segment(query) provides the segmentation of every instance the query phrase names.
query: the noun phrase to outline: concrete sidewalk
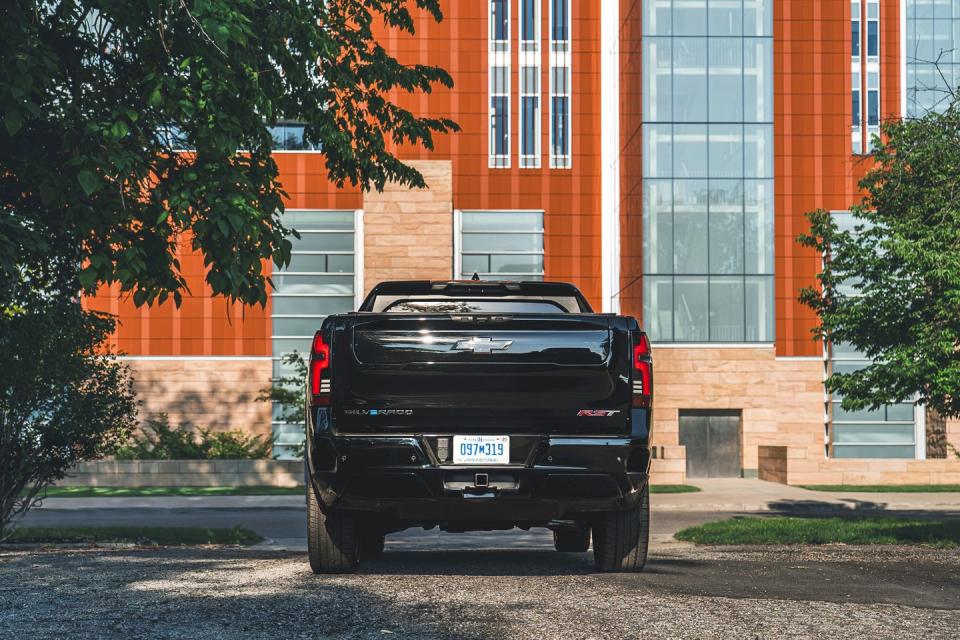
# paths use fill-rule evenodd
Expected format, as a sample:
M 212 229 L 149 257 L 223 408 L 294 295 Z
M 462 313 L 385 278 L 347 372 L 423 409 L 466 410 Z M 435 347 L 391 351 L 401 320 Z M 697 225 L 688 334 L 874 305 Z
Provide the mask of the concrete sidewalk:
M 886 493 L 864 492 L 823 492 L 754 479 L 731 478 L 727 479 L 690 479 L 687 483 L 700 487 L 701 492 L 680 494 L 651 494 L 651 505 L 653 510 L 667 511 L 726 512 L 736 511 L 755 512 L 766 511 L 783 513 L 821 511 L 931 511 L 960 513 L 960 493 Z
M 651 503 L 653 511 L 706 512 L 781 512 L 787 514 L 794 512 L 837 511 L 849 512 L 912 511 L 960 512 L 960 493 L 832 493 L 815 491 L 752 479 L 697 479 L 689 482 L 701 488 L 702 492 L 681 494 L 652 494 Z M 135 497 L 99 498 L 49 498 L 43 501 L 42 508 L 62 510 L 83 509 L 136 509 L 149 508 L 172 509 L 304 509 L 304 497 L 297 495 L 271 496 Z

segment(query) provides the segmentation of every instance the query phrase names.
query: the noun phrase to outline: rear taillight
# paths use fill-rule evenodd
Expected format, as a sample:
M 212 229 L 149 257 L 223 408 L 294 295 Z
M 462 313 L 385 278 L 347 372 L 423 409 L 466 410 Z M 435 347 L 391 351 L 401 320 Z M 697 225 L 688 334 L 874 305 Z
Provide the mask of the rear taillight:
M 633 406 L 648 408 L 652 405 L 652 386 L 653 370 L 650 343 L 646 334 L 641 331 L 634 331 L 632 335 L 632 342 L 633 356 L 632 360 L 633 372 Z
M 318 332 L 314 338 L 311 351 L 309 367 L 309 385 L 311 392 L 313 406 L 330 404 L 331 379 L 330 372 L 330 359 L 331 353 L 329 344 L 324 339 L 323 335 Z

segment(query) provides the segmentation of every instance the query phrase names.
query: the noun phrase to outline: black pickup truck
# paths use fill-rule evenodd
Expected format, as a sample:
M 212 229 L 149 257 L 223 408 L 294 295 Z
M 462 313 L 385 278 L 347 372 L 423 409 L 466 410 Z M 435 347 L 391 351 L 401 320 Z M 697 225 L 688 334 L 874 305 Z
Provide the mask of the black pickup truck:
M 592 535 L 595 563 L 602 571 L 640 571 L 646 562 L 649 532 L 649 490 L 652 365 L 649 341 L 634 318 L 593 312 L 583 295 L 571 284 L 536 282 L 447 281 L 384 282 L 374 288 L 357 312 L 327 317 L 313 339 L 307 387 L 306 456 L 309 560 L 315 573 L 352 572 L 363 557 L 383 551 L 385 534 L 412 527 L 437 528 L 453 532 L 539 527 L 552 529 L 557 551 L 586 552 Z

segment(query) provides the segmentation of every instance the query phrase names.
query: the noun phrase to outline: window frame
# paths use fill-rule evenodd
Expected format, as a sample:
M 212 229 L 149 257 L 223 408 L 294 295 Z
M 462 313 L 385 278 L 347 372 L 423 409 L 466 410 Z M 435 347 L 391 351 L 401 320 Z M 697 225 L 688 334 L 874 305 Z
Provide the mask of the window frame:
M 699 9 L 704 19 L 694 21 L 702 30 L 668 28 L 651 30 L 645 22 L 643 41 L 644 63 L 643 94 L 664 88 L 668 99 L 644 102 L 643 121 L 643 318 L 659 345 L 681 347 L 770 346 L 776 341 L 773 170 L 775 155 L 773 130 L 774 74 L 772 0 L 748 8 L 741 4 L 733 22 L 742 25 L 739 35 L 732 35 L 729 29 L 713 32 L 709 5 Z M 705 107 L 718 95 L 740 96 L 742 108 L 717 110 Z M 687 92 L 679 89 L 691 84 L 704 107 L 698 110 L 677 108 Z M 680 247 L 691 240 L 702 247 L 697 260 L 685 261 Z M 655 10 L 653 0 L 644 3 L 644 17 Z M 651 50 L 656 50 L 655 64 L 648 64 Z M 683 78 L 696 78 L 694 83 L 679 83 Z
M 863 16 L 865 0 L 850 0 L 851 26 L 851 103 L 852 114 L 850 120 L 851 154 L 860 155 L 864 154 L 865 108 L 865 93 L 863 84 L 866 71 L 864 43 L 865 33 L 863 26 Z M 854 25 L 856 25 L 857 51 L 853 50 Z
M 487 133 L 488 137 L 488 169 L 511 168 L 512 101 L 511 96 L 512 74 L 511 57 L 512 5 L 511 0 L 489 0 L 488 11 L 488 63 L 487 67 L 488 83 L 487 107 L 488 111 Z M 499 6 L 505 11 L 506 38 L 496 38 L 497 25 L 495 9 Z M 505 86 L 498 87 L 496 82 L 499 68 L 503 68 L 503 78 Z M 498 153 L 502 150 L 500 145 L 505 142 L 506 146 L 505 153 Z
M 463 268 L 463 255 L 501 255 L 540 256 L 544 263 L 541 273 L 529 272 L 507 272 L 503 273 L 485 272 L 477 272 L 482 280 L 488 275 L 497 276 L 506 276 L 494 278 L 500 280 L 544 280 L 546 276 L 545 260 L 546 256 L 546 214 L 544 210 L 536 209 L 532 210 L 518 209 L 505 210 L 499 209 L 454 209 L 453 275 L 455 280 L 468 279 L 474 274 L 465 272 Z M 466 234 L 511 234 L 524 235 L 539 234 L 542 240 L 541 251 L 494 251 L 480 252 L 463 250 L 464 223 L 463 225 L 464 214 L 473 213 L 540 214 L 542 224 L 539 229 L 525 230 L 495 230 L 467 231 Z
M 913 400 L 913 421 L 904 420 L 834 419 L 834 406 L 843 400 L 835 398 L 824 386 L 824 457 L 831 459 L 884 459 L 899 460 L 926 459 L 926 439 L 925 408 L 917 402 L 917 396 Z M 835 457 L 833 447 L 906 447 L 911 443 L 892 443 L 874 442 L 852 443 L 835 443 L 834 438 L 836 424 L 842 425 L 884 425 L 901 426 L 912 424 L 912 432 L 914 453 L 912 457 L 882 458 L 859 458 Z M 835 364 L 869 364 L 871 360 L 860 353 L 846 353 L 836 354 L 831 343 L 825 339 L 822 344 L 823 352 L 823 376 L 824 382 L 829 377 Z M 832 216 L 844 216 L 850 220 L 843 227 L 850 228 L 857 223 L 850 210 L 836 210 L 830 212 Z M 821 256 L 821 264 L 825 264 L 826 256 Z M 884 405 L 883 412 L 891 405 Z
M 314 250 L 292 251 L 298 255 L 353 255 L 352 273 L 323 271 L 284 271 L 274 268 L 270 277 L 283 275 L 306 276 L 352 276 L 353 293 L 352 298 L 352 306 L 354 310 L 363 302 L 364 262 L 363 209 L 337 209 L 287 208 L 284 213 L 352 213 L 353 229 L 311 229 L 299 230 L 300 234 L 353 234 L 353 251 L 318 251 Z M 277 351 L 275 347 L 278 341 L 311 340 L 314 335 L 275 334 L 273 328 L 274 320 L 293 319 L 314 320 L 318 330 L 326 315 L 296 313 L 292 314 L 275 314 L 273 306 L 273 299 L 317 298 L 345 298 L 345 295 L 332 293 L 281 293 L 271 290 L 268 294 L 271 300 L 270 324 L 271 362 L 271 378 L 277 377 L 277 366 L 289 351 Z M 275 407 L 271 402 L 271 434 L 280 438 L 277 442 L 279 447 L 287 448 L 296 446 L 295 443 L 283 442 L 282 435 L 294 432 L 286 426 L 294 424 L 275 419 L 274 414 Z M 296 426 L 302 431 L 302 423 Z M 309 353 L 300 353 L 306 358 Z
M 542 41 L 542 0 L 518 0 L 521 14 L 519 29 L 519 134 L 519 167 L 537 169 L 541 167 L 542 147 L 542 118 L 543 108 L 541 39 Z M 524 12 L 528 2 L 533 9 L 533 37 L 529 39 L 525 38 L 524 29 L 526 17 Z M 530 99 L 535 102 L 531 114 L 527 113 Z M 534 80 L 533 87 L 528 86 L 527 79 L 528 73 Z M 527 148 L 527 136 L 532 137 L 532 150 Z
M 572 64 L 572 26 L 572 0 L 549 0 L 549 104 L 550 114 L 549 149 L 551 169 L 571 169 L 573 161 Z M 556 31 L 555 10 L 557 6 L 563 6 L 566 20 L 564 38 L 555 40 L 554 36 Z M 561 114 L 557 113 L 558 98 L 565 98 L 566 110 Z M 562 131 L 561 140 L 566 144 L 557 152 L 558 130 Z M 558 73 L 563 75 L 563 92 L 556 86 Z M 564 117 L 558 120 L 558 114 Z

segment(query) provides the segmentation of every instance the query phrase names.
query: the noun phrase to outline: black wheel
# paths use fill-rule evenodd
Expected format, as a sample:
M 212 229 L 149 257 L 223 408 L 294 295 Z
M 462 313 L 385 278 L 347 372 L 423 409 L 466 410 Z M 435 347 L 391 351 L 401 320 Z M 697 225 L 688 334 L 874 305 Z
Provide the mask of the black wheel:
M 590 536 L 591 532 L 589 527 L 585 527 L 579 530 L 569 529 L 554 530 L 553 534 L 555 549 L 560 552 L 578 552 L 580 553 L 588 551 L 590 543 Z
M 362 531 L 360 535 L 360 540 L 361 556 L 370 557 L 376 556 L 383 553 L 385 544 L 385 534 L 375 529 L 374 530 Z
M 637 506 L 625 511 L 607 512 L 598 519 L 593 530 L 594 557 L 596 566 L 602 572 L 638 572 L 643 570 L 647 558 L 649 541 L 649 490 L 646 485 L 642 490 Z
M 359 559 L 360 544 L 356 519 L 351 513 L 337 510 L 321 511 L 315 493 L 308 483 L 307 490 L 307 515 L 308 551 L 310 566 L 314 573 L 323 574 L 351 573 L 356 571 Z

